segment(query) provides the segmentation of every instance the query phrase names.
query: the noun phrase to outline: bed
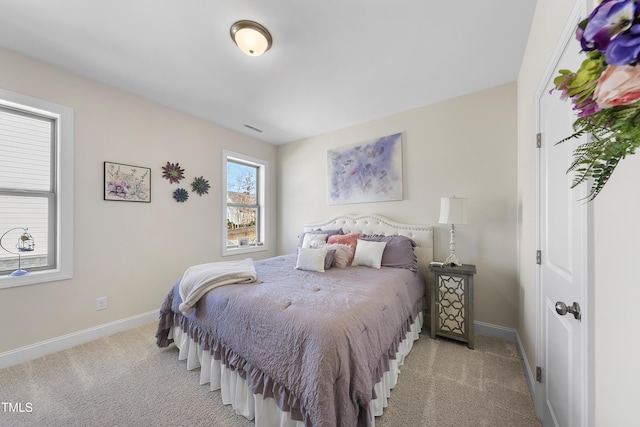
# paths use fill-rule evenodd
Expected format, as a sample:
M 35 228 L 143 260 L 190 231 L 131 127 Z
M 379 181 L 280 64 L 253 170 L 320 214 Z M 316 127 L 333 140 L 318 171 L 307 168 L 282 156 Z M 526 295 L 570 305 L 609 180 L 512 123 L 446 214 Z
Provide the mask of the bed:
M 433 256 L 433 229 L 429 226 L 401 224 L 378 215 L 346 215 L 321 223 L 305 224 L 296 253 L 253 262 L 258 282 L 231 284 L 218 287 L 204 294 L 188 315 L 180 309 L 179 281 L 171 289 L 162 304 L 156 337 L 159 347 L 174 345 L 179 348 L 178 359 L 187 361 L 187 369 L 200 369 L 200 384 L 210 384 L 210 390 L 220 390 L 223 403 L 232 405 L 236 413 L 254 421 L 257 427 L 350 426 L 372 426 L 387 405 L 391 389 L 395 386 L 402 364 L 422 328 L 428 265 Z M 335 258 L 331 263 L 328 255 L 333 250 L 340 253 L 350 241 L 355 242 L 353 265 L 336 268 L 337 252 L 330 254 Z M 398 251 L 406 251 L 408 241 L 412 243 L 413 263 L 397 256 Z M 303 258 L 313 256 L 311 267 Z

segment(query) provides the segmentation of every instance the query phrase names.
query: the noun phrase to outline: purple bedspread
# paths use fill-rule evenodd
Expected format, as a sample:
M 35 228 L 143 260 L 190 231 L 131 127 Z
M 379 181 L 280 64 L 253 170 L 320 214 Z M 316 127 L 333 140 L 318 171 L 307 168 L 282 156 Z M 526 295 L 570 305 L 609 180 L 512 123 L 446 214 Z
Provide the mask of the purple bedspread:
M 196 304 L 194 313 L 187 317 L 179 311 L 180 298 L 177 283 L 170 291 L 162 304 L 156 338 L 160 348 L 169 345 L 168 333 L 171 326 L 179 327 L 229 368 L 238 371 L 252 391 L 274 399 L 282 410 L 291 412 L 294 419 L 301 420 L 308 426 L 370 426 L 369 403 L 374 397 L 374 387 L 388 367 L 407 331 L 421 309 L 425 288 L 423 276 L 406 269 L 384 267 L 379 270 L 365 267 L 335 268 L 322 273 L 294 270 L 296 255 L 286 255 L 254 262 L 259 284 L 227 285 L 210 291 Z

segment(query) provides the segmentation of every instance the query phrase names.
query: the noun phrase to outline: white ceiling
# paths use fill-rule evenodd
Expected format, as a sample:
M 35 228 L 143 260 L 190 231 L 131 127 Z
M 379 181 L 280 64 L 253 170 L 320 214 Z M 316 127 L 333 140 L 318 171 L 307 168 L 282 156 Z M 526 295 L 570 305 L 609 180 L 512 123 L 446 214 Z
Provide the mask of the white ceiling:
M 283 144 L 516 80 L 537 0 L 269 0 L 0 0 L 0 42 L 1 46 L 185 112 L 273 144 Z M 266 26 L 273 36 L 273 47 L 261 57 L 248 57 L 235 46 L 228 33 L 232 23 L 244 19 L 254 20 Z M 261 129 L 261 133 L 248 129 L 245 124 Z

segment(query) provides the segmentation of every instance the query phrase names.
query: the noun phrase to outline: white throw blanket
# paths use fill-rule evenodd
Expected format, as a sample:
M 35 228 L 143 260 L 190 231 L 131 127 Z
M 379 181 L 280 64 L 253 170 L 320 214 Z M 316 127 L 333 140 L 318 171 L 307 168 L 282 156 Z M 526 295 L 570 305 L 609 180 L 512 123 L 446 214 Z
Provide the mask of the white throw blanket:
M 243 284 L 256 282 L 257 277 L 252 258 L 247 258 L 240 261 L 234 261 L 210 263 L 191 266 L 185 272 L 181 280 L 179 291 L 183 302 L 180 304 L 179 309 L 186 315 L 190 315 L 195 305 L 204 294 L 210 290 L 220 286 L 231 284 Z

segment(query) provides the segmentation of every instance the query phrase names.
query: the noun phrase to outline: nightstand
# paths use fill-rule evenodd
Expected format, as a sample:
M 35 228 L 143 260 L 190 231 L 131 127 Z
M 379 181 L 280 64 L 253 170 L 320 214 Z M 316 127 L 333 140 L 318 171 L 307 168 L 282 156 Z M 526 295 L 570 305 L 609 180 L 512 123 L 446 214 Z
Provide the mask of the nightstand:
M 475 265 L 465 264 L 461 266 L 430 266 L 431 274 L 431 338 L 435 339 L 437 335 L 465 342 L 470 349 L 474 349 L 474 330 L 473 289 L 474 275 L 476 271 Z

